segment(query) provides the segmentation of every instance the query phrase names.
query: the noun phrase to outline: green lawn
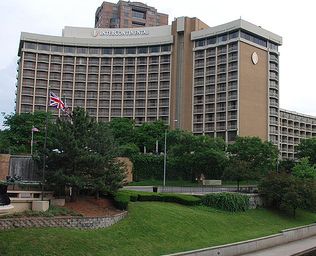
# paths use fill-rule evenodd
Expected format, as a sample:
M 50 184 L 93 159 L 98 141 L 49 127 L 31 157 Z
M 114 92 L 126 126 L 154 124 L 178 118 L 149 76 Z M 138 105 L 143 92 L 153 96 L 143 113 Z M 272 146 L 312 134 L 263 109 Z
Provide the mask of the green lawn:
M 296 219 L 264 209 L 251 210 L 241 213 L 228 213 L 201 206 L 195 207 L 190 207 L 176 204 L 156 202 L 131 202 L 128 216 L 120 222 L 108 228 L 96 230 L 84 231 L 60 228 L 34 228 L 0 231 L 0 255 L 109 255 L 160 255 L 196 249 L 245 240 L 277 233 L 283 229 L 314 223 L 316 219 L 316 214 L 299 211 Z

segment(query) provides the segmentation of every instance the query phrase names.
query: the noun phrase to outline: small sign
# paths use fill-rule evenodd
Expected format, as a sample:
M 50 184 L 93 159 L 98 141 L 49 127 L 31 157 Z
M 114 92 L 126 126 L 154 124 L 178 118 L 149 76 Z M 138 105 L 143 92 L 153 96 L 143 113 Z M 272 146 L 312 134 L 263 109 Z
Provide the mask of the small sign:
M 259 59 L 257 53 L 255 52 L 253 52 L 251 58 L 254 65 L 256 65 L 257 64 Z

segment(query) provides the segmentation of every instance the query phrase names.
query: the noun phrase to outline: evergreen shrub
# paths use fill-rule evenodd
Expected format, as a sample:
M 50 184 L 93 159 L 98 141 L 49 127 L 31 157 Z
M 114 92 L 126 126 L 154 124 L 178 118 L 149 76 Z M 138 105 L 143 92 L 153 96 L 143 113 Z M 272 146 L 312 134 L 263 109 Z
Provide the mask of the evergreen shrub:
M 202 201 L 203 205 L 210 207 L 215 208 L 226 211 L 232 212 L 236 212 L 245 211 L 249 209 L 249 197 L 246 195 L 232 193 L 222 192 L 224 193 L 214 194 L 208 194 L 203 197 L 202 196 Z

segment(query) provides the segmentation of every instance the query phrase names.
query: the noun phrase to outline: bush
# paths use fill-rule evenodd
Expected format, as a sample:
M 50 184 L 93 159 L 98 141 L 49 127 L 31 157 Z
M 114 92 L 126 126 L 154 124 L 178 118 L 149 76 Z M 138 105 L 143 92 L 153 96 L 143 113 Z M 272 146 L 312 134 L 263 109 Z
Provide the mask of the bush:
M 233 212 L 245 211 L 249 209 L 249 197 L 246 195 L 236 194 L 224 192 L 225 193 L 215 194 L 209 194 L 205 195 L 202 199 L 202 203 L 206 206 L 215 208 L 226 211 Z
M 161 196 L 164 202 L 172 202 L 185 205 L 193 206 L 198 205 L 201 203 L 201 199 L 193 196 L 188 195 L 170 194 L 162 194 Z
M 159 194 L 150 192 L 148 193 L 139 193 L 138 196 L 138 201 L 163 201 L 163 199 L 161 195 L 162 194 Z
M 126 190 L 121 190 L 117 192 L 111 192 L 110 196 L 111 196 L 114 201 L 115 206 L 120 209 L 122 210 L 126 210 L 130 201 L 148 201 L 169 202 L 176 203 L 191 206 L 199 205 L 201 203 L 201 199 L 200 198 L 188 195 L 176 194 L 169 194 L 149 192 L 141 192 Z
M 129 195 L 126 193 L 117 192 L 115 193 L 114 193 L 113 197 L 114 203 L 117 208 L 122 210 L 126 210 L 128 209 L 128 205 L 130 201 L 130 195 Z

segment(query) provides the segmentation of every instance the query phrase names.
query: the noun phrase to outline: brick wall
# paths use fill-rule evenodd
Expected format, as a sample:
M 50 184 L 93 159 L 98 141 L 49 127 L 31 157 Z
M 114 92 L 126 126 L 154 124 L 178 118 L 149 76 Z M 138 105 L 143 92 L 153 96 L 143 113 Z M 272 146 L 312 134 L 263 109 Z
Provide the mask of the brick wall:
M 0 219 L 0 230 L 15 228 L 34 227 L 56 227 L 73 228 L 75 229 L 86 230 L 104 228 L 112 225 L 123 219 L 127 215 L 128 211 L 111 216 L 101 217 L 53 217 L 31 218 L 16 218 Z

